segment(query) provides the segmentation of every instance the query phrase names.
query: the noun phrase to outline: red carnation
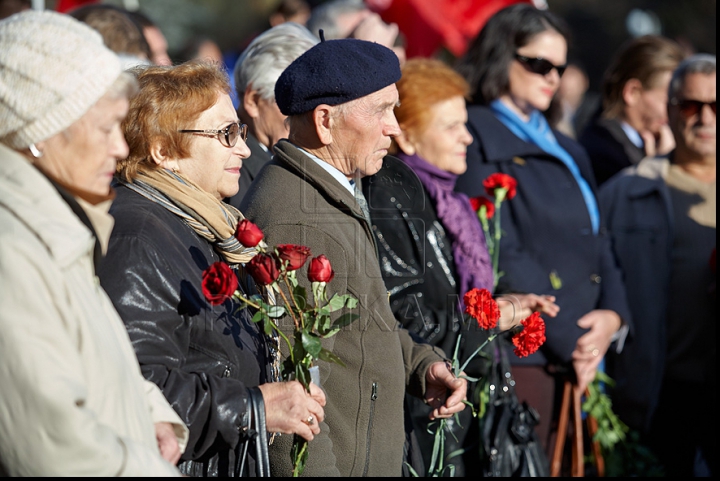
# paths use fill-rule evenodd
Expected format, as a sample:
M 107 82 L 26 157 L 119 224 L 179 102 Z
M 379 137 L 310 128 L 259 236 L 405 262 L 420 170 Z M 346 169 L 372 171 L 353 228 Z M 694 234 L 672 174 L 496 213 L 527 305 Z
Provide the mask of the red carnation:
M 257 284 L 265 286 L 271 284 L 276 281 L 279 276 L 279 270 L 278 261 L 276 257 L 270 254 L 260 253 L 253 257 L 247 264 L 248 273 L 250 274 Z
M 495 212 L 495 206 L 493 202 L 487 198 L 483 196 L 476 197 L 470 198 L 470 202 L 473 210 L 479 213 L 482 206 L 486 206 L 486 219 L 491 219 Z
M 264 235 L 260 228 L 255 224 L 246 219 L 244 219 L 238 223 L 235 236 L 242 245 L 249 248 L 256 247 L 263 238 Z
M 238 281 L 236 276 L 232 269 L 224 262 L 216 262 L 203 271 L 201 285 L 203 294 L 210 304 L 215 305 L 219 305 L 234 294 L 238 286 Z
M 546 340 L 545 331 L 545 324 L 541 317 L 539 312 L 534 312 L 527 318 L 522 321 L 523 330 L 512 337 L 512 342 L 515 347 L 514 352 L 518 357 L 525 357 L 537 351 Z
M 479 327 L 483 329 L 491 329 L 496 327 L 500 314 L 498 306 L 496 302 L 492 297 L 491 293 L 486 289 L 480 289 L 474 288 L 464 295 L 465 312 L 477 320 Z
M 287 271 L 293 271 L 302 267 L 311 253 L 309 247 L 290 244 L 281 244 L 276 247 L 280 259 L 287 262 Z
M 308 270 L 308 279 L 312 282 L 330 282 L 334 277 L 334 272 L 328 258 L 324 255 L 320 255 L 320 256 L 313 258 L 310 263 Z
M 508 200 L 512 199 L 516 194 L 517 182 L 513 177 L 502 173 L 493 173 L 483 181 L 483 185 L 487 193 L 498 198 L 496 191 L 498 189 L 505 189 L 507 193 L 505 196 Z

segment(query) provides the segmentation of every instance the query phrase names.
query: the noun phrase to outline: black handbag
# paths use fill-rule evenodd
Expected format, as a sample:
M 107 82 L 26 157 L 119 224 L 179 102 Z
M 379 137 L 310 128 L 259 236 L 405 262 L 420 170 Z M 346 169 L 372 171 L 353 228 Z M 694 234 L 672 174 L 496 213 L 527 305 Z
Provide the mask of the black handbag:
M 539 421 L 539 413 L 525 402 L 520 403 L 514 390 L 514 382 L 506 352 L 498 341 L 492 345 L 493 363 L 487 380 L 488 398 L 486 411 L 480 419 L 481 442 L 480 447 L 482 476 L 487 477 L 548 477 L 550 473 L 548 459 L 534 429 Z
M 270 469 L 266 420 L 263 396 L 259 388 L 249 388 L 248 407 L 251 413 L 251 425 L 246 434 L 248 439 L 240 445 L 240 449 L 241 453 L 237 456 L 237 468 L 236 472 L 237 476 L 242 476 L 245 470 L 245 466 L 247 458 L 247 453 L 249 445 L 254 444 L 256 454 L 255 459 L 256 477 L 270 477 Z

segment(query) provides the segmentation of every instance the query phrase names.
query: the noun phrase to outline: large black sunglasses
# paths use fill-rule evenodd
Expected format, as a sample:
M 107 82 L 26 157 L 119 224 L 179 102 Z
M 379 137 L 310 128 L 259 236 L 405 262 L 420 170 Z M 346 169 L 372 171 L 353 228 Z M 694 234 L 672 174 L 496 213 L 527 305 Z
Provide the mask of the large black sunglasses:
M 532 58 L 516 54 L 515 53 L 515 58 L 522 63 L 532 72 L 544 76 L 551 72 L 555 68 L 561 78 L 567 67 L 567 64 L 559 66 L 555 65 L 547 60 L 542 58 Z
M 682 99 L 672 98 L 670 104 L 678 106 L 680 112 L 685 118 L 689 118 L 700 113 L 705 105 L 708 105 L 714 114 L 716 115 L 716 101 L 706 102 L 690 99 Z
M 227 147 L 231 148 L 235 146 L 239 137 L 243 139 L 244 143 L 247 139 L 248 131 L 248 126 L 245 124 L 240 124 L 236 122 L 233 122 L 223 129 L 219 130 L 215 129 L 197 130 L 179 130 L 180 133 L 197 133 L 212 134 L 218 137 L 221 143 Z

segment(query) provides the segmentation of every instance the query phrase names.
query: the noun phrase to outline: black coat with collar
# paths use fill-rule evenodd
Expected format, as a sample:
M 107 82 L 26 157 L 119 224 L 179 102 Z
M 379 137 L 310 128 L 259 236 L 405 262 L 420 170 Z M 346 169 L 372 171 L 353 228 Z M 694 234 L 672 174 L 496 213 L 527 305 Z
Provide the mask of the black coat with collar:
M 644 149 L 633 144 L 623 129 L 620 122 L 616 119 L 606 119 L 598 116 L 582 133 L 578 140 L 586 150 L 591 162 L 596 181 L 598 186 L 602 184 L 625 167 L 637 164 L 645 155 Z
M 492 173 L 501 172 L 514 177 L 518 181 L 517 196 L 501 205 L 502 234 L 499 270 L 505 272 L 502 280 L 519 292 L 554 295 L 561 310 L 556 318 L 546 320 L 546 343 L 538 352 L 526 358 L 513 358 L 513 363 L 539 365 L 548 363 L 569 365 L 577 340 L 587 330 L 577 326 L 577 320 L 593 309 L 611 309 L 628 323 L 630 316 L 622 277 L 611 250 L 610 239 L 602 226 L 598 235 L 593 235 L 590 218 L 580 189 L 571 172 L 561 160 L 545 152 L 537 146 L 521 140 L 496 118 L 488 107 L 470 106 L 468 127 L 474 139 L 468 150 L 467 158 L 468 170 L 458 180 L 456 189 L 472 197 L 485 194 L 482 181 Z M 575 160 L 583 176 L 595 191 L 595 184 L 589 160 L 581 145 L 554 130 L 559 143 Z M 551 275 L 561 280 L 561 286 L 551 283 Z
M 236 314 L 238 304 L 231 300 L 214 307 L 204 299 L 201 284 L 202 272 L 208 265 L 221 260 L 210 244 L 176 215 L 124 186 L 116 186 L 117 196 L 110 211 L 115 220 L 107 254 L 98 272 L 100 280 L 127 328 L 144 377 L 158 385 L 169 402 L 189 428 L 189 443 L 179 465 L 182 473 L 194 476 L 236 476 L 236 452 L 243 447 L 250 419 L 248 388 L 267 382 L 269 375 L 269 361 L 265 339 L 244 309 Z M 251 459 L 246 465 L 249 470 L 242 475 L 254 475 L 254 463 Z

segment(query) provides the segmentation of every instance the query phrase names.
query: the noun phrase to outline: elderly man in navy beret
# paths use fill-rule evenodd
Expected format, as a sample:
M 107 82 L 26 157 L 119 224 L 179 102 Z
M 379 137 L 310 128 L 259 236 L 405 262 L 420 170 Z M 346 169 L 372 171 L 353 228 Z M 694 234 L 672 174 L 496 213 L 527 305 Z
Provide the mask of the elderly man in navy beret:
M 424 398 L 433 408 L 430 418 L 447 418 L 464 409 L 467 381 L 455 378 L 445 362 L 446 354 L 430 345 L 415 343 L 406 330 L 400 329 L 391 311 L 377 256 L 376 241 L 367 216 L 367 207 L 358 185 L 361 177 L 377 173 L 391 144 L 391 138 L 401 133 L 393 111 L 399 100 L 395 83 L 401 76 L 398 58 L 390 49 L 375 43 L 354 39 L 324 40 L 300 56 L 282 73 L 275 86 L 276 101 L 282 113 L 288 116 L 289 137 L 274 146 L 275 157 L 259 173 L 241 204 L 244 214 L 263 229 L 270 244 L 291 243 L 309 246 L 314 255 L 326 254 L 336 273 L 329 285 L 330 292 L 348 293 L 359 299 L 359 320 L 328 340 L 327 345 L 346 365 L 320 363 L 321 383 L 327 394 L 326 418 L 319 435 L 311 442 L 305 476 L 400 476 L 403 468 L 405 438 L 403 404 L 405 392 Z M 271 445 L 271 468 L 274 476 L 291 475 L 290 437 L 282 436 Z

